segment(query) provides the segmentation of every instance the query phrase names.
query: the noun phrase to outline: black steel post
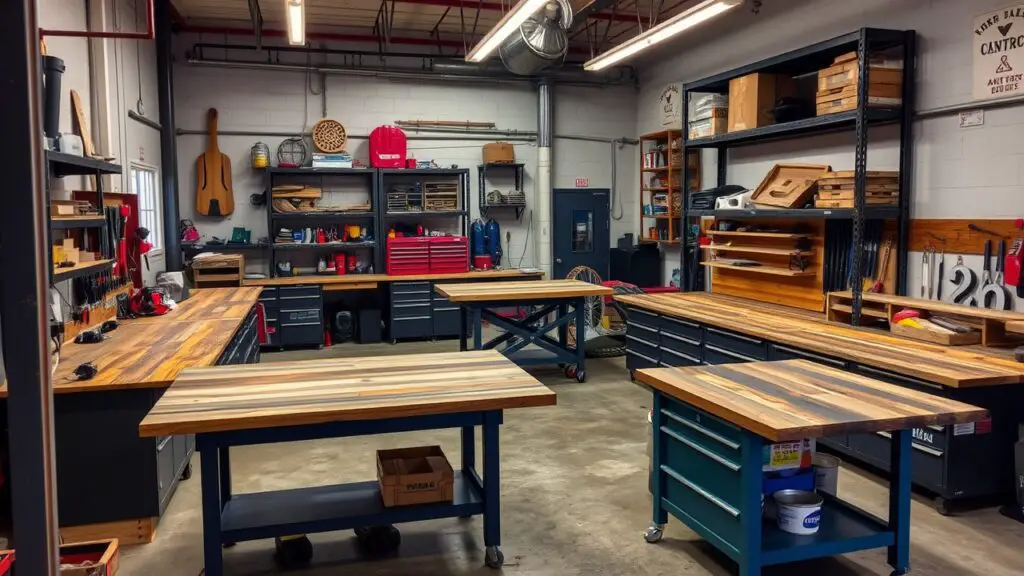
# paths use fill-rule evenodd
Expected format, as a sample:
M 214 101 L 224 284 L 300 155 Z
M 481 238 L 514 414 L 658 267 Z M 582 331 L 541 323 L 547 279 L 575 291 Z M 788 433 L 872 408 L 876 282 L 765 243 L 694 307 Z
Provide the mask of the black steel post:
M 162 184 L 161 188 L 163 224 L 166 270 L 177 271 L 183 269 L 179 229 L 180 215 L 178 201 L 178 171 L 176 137 L 175 133 L 176 127 L 174 109 L 172 29 L 172 21 L 170 0 L 156 0 L 155 5 L 155 27 L 157 58 L 157 81 L 160 119 L 161 159 Z
M 717 186 L 725 186 L 727 183 L 728 148 L 727 146 L 726 146 L 719 146 L 717 149 Z
M 2 124 L 9 144 L 0 158 L 0 171 L 5 177 L 7 204 L 0 214 L 0 265 L 6 273 L 0 286 L 0 317 L 2 324 L 4 361 L 8 390 L 7 408 L 8 412 L 14 543 L 17 549 L 18 573 L 36 576 L 55 576 L 59 570 L 53 408 L 47 303 L 51 263 L 48 253 L 48 208 L 45 204 L 45 159 L 41 109 L 42 87 L 36 0 L 8 0 L 0 3 L 0 21 L 6 22 L 4 34 L 0 34 L 0 67 Z
M 865 220 L 866 188 L 866 170 L 868 135 L 867 115 L 868 97 L 869 51 L 870 47 L 867 35 L 867 29 L 861 29 L 858 41 L 858 87 L 856 120 L 855 177 L 855 195 L 852 219 L 852 259 L 849 277 L 852 296 L 852 307 L 851 324 L 858 325 L 860 321 L 862 299 L 863 257 L 864 240 L 863 233 Z
M 682 164 L 680 172 L 680 209 L 679 232 L 680 267 L 679 283 L 678 290 L 684 292 L 690 289 L 687 264 L 688 205 L 690 200 L 688 186 L 689 173 L 688 164 L 688 149 L 686 145 L 688 138 L 688 124 L 690 101 L 690 93 L 683 88 L 681 139 L 681 158 Z M 671 190 L 669 190 L 669 201 L 671 205 Z M 643 149 L 641 145 L 641 155 L 643 155 Z
M 907 295 L 907 281 L 909 257 L 910 198 L 913 188 L 913 129 L 915 104 L 916 32 L 911 30 L 904 33 L 903 60 L 902 112 L 900 130 L 900 166 L 898 203 L 899 209 L 896 290 L 897 295 Z M 939 278 L 940 283 L 945 279 Z

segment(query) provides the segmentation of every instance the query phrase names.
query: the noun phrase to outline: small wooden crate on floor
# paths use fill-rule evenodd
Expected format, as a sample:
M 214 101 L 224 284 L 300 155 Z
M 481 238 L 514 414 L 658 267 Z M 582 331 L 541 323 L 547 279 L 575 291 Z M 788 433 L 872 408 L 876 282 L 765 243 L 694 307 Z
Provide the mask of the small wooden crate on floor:
M 377 451 L 377 462 L 378 478 L 384 507 L 412 505 L 439 502 L 451 502 L 453 498 L 454 474 L 452 467 L 440 447 L 436 445 Z
M 117 539 L 67 544 L 61 545 L 59 552 L 61 564 L 70 566 L 60 568 L 60 576 L 115 576 L 119 566 L 119 544 Z
M 244 256 L 239 254 L 220 254 L 197 259 L 192 262 L 193 280 L 196 288 L 235 286 L 241 286 L 245 271 Z

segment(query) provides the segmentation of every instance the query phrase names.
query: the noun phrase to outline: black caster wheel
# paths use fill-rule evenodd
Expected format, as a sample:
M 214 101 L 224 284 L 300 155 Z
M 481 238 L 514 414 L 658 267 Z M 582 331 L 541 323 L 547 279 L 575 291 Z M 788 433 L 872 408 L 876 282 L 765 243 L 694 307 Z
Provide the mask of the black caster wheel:
M 222 544 L 222 548 L 226 549 L 231 548 L 232 548 L 238 544 L 235 542 L 226 542 Z
M 663 527 L 656 525 L 651 525 L 644 533 L 644 538 L 647 543 L 656 543 L 663 539 Z
M 629 370 L 629 375 L 630 381 L 635 381 L 635 371 L 633 370 Z
M 953 505 L 950 501 L 942 497 L 937 497 L 934 501 L 934 506 L 938 513 L 943 516 L 951 516 L 954 514 Z
M 504 562 L 504 557 L 502 552 L 499 547 L 496 546 L 486 547 L 485 556 L 485 565 L 490 568 L 495 569 L 502 567 Z
M 577 370 L 575 376 L 576 380 L 580 383 L 584 383 L 586 378 L 585 371 L 583 370 Z
M 180 480 L 183 481 L 189 480 L 192 476 L 193 471 L 191 462 L 185 467 L 180 476 Z
M 392 524 L 391 525 L 377 526 L 358 528 L 354 530 L 360 551 L 367 557 L 375 558 L 390 555 L 397 551 L 401 542 L 400 532 Z
M 306 536 L 289 536 L 275 538 L 275 559 L 280 566 L 286 569 L 297 568 L 308 564 L 313 555 L 313 549 L 312 544 Z

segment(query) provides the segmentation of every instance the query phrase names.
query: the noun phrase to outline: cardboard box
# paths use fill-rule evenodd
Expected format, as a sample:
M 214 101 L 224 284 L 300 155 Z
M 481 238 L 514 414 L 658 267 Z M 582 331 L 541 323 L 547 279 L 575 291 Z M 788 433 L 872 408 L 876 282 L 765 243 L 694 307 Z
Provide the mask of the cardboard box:
M 71 566 L 66 568 L 62 567 L 60 571 L 60 576 L 114 576 L 117 572 L 119 565 L 119 545 L 117 539 L 94 541 L 61 545 L 59 551 L 61 565 Z
M 378 478 L 384 507 L 402 506 L 438 502 L 451 502 L 453 498 L 454 471 L 440 447 L 435 445 L 388 450 L 377 450 Z
M 780 75 L 760 73 L 755 73 L 730 80 L 729 85 L 728 120 L 728 132 L 735 132 L 774 124 L 773 112 L 777 99 L 796 95 L 796 85 L 792 78 Z
M 705 119 L 689 122 L 688 139 L 695 139 L 724 134 L 728 131 L 728 122 L 726 117 L 713 117 Z

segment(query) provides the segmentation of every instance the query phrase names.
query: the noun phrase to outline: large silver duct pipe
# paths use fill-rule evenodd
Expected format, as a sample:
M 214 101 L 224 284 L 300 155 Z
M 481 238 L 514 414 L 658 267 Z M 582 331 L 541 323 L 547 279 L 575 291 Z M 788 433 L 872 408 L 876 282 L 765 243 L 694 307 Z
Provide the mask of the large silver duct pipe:
M 547 278 L 552 278 L 552 244 L 551 240 L 552 190 L 552 177 L 553 105 L 553 83 L 549 80 L 542 80 L 538 87 L 538 168 L 535 180 L 535 213 L 537 217 L 537 267 L 543 270 Z

